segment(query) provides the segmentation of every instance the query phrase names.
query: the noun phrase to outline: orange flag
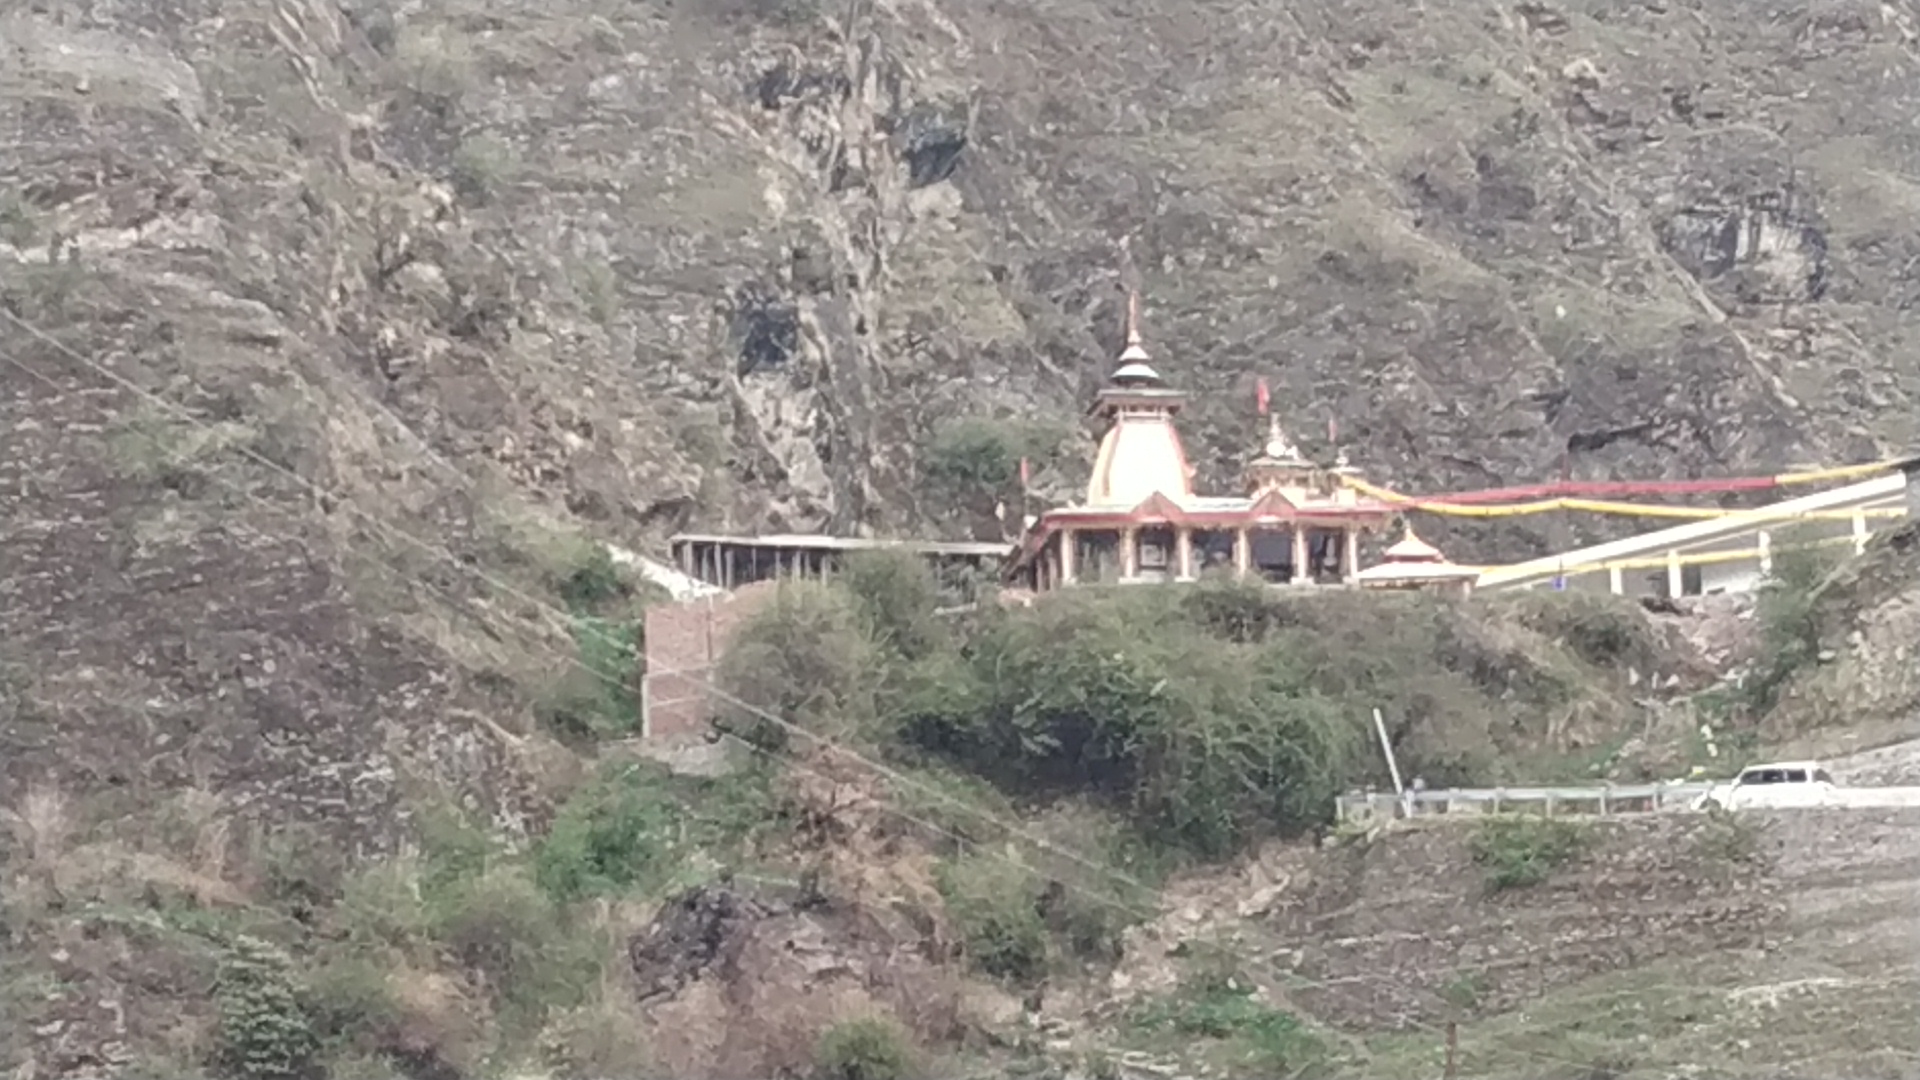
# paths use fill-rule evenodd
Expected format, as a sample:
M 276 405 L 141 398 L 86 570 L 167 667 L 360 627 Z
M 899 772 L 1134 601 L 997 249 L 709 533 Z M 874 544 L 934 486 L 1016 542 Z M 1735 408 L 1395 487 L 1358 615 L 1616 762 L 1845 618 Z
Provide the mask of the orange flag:
M 1264 416 L 1268 414 L 1270 397 L 1268 384 L 1266 378 L 1262 377 L 1257 380 L 1256 395 L 1257 408 L 1260 415 Z

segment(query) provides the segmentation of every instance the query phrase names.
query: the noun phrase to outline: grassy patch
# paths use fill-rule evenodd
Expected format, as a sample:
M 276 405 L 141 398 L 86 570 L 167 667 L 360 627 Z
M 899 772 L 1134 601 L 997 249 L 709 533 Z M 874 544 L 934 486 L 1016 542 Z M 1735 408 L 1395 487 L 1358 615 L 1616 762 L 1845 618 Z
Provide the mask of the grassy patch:
M 1920 1008 L 1912 977 L 1859 981 L 1835 978 L 1829 958 L 1814 951 L 1789 949 L 1749 960 L 1727 955 L 1657 962 L 1584 980 L 1549 991 L 1508 1012 L 1462 1020 L 1459 1026 L 1458 1075 L 1489 1080 L 1585 1080 L 1593 1076 L 1631 1077 L 1685 1075 L 1712 1061 L 1709 1075 L 1754 1080 L 1781 1075 L 1782 1063 L 1803 1063 L 1800 1075 L 1829 1075 L 1851 1069 L 1864 1075 L 1901 1075 Z M 1372 1080 L 1430 1080 L 1441 1075 L 1443 1039 L 1434 1032 L 1369 1038 L 1367 1065 L 1354 1073 Z M 1845 1050 L 1836 1050 L 1836 1031 L 1847 1033 Z
M 1253 985 L 1230 974 L 1216 973 L 1191 980 L 1170 996 L 1154 999 L 1135 1009 L 1128 1017 L 1128 1025 L 1139 1032 L 1212 1042 L 1206 1056 L 1229 1067 L 1236 1074 L 1280 1076 L 1301 1074 L 1326 1061 L 1329 1052 L 1325 1039 L 1299 1018 L 1262 1001 Z
M 230 420 L 208 424 L 190 422 L 159 409 L 145 409 L 118 423 L 107 436 L 107 460 L 113 474 L 126 482 L 166 489 L 190 498 L 204 494 L 220 461 L 235 451 L 254 449 L 259 432 L 244 424 Z
M 1761 856 L 1760 833 L 1751 820 L 1716 808 L 1692 839 L 1692 850 L 1697 859 L 1706 864 L 1724 870 L 1735 870 L 1755 863 Z
M 815 1048 L 813 1080 L 909 1080 L 918 1074 L 917 1053 L 911 1037 L 901 1025 L 888 1018 L 866 1017 L 838 1023 L 824 1032 Z
M 1469 843 L 1472 859 L 1485 870 L 1487 887 L 1496 891 L 1529 887 L 1543 883 L 1557 870 L 1584 854 L 1592 842 L 1592 826 L 1586 822 L 1521 814 L 1494 814 L 1478 822 Z
M 698 857 L 725 859 L 740 848 L 769 815 L 771 802 L 764 773 L 750 772 L 714 779 L 678 777 L 652 764 L 624 763 L 605 768 L 599 778 L 568 800 L 533 854 L 534 878 L 555 901 L 567 902 L 594 896 L 655 895 L 686 882 L 691 861 Z

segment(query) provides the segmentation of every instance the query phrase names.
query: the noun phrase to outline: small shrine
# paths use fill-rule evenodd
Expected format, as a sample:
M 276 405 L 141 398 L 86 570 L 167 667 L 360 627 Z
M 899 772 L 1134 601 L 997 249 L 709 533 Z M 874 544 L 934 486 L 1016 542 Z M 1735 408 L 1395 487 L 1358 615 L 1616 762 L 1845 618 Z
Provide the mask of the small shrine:
M 1439 549 L 1420 539 L 1408 524 L 1403 538 L 1385 550 L 1382 562 L 1359 572 L 1356 582 L 1364 588 L 1437 591 L 1462 597 L 1469 595 L 1480 576 L 1480 570 L 1451 563 Z
M 1088 411 L 1108 421 L 1082 503 L 1051 509 L 1029 519 L 1004 568 L 1005 584 L 1040 592 L 1078 583 L 1189 581 L 1209 571 L 1279 584 L 1359 584 L 1359 536 L 1386 528 L 1398 515 L 1394 506 L 1362 496 L 1340 482 L 1342 475 L 1355 472 L 1342 457 L 1331 469 L 1309 462 L 1284 435 L 1261 383 L 1260 409 L 1269 419 L 1263 451 L 1246 465 L 1244 495 L 1199 495 L 1192 490 L 1194 474 L 1174 422 L 1188 396 L 1168 386 L 1154 367 L 1140 335 L 1138 295 L 1130 296 L 1124 352 Z

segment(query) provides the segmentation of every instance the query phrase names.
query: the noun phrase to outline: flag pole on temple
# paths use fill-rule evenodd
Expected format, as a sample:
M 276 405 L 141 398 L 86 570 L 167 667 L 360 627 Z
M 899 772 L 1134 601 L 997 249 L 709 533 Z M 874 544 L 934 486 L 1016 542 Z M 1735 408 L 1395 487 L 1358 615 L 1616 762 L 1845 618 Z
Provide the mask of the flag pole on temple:
M 1031 468 L 1029 459 L 1023 455 L 1019 462 L 1019 475 L 1021 499 L 1021 532 L 1025 531 L 1030 514 L 1030 490 Z

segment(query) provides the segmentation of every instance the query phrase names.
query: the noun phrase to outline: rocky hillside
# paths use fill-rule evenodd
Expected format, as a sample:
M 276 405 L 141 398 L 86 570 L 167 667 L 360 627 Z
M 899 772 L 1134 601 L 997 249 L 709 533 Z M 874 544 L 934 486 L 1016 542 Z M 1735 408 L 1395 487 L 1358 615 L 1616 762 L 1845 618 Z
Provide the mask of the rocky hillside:
M 1779 706 L 1768 715 L 1764 731 L 1771 742 L 1799 740 L 1816 749 L 1838 743 L 1862 747 L 1920 736 L 1920 525 L 1910 524 L 1878 535 L 1864 556 L 1828 568 L 1808 585 L 1798 618 L 1803 663 L 1784 686 Z M 1920 774 L 1909 767 L 1889 774 L 1882 768 L 1875 782 L 1912 783 Z
M 1895 3 L 1459 5 L 725 0 L 700 2 L 0 2 L 0 864 L 0 1017 L 0 1062 L 37 1076 L 296 1075 L 320 1060 L 338 1077 L 609 1076 L 654 1056 L 686 1070 L 809 1059 L 821 1016 L 801 1010 L 764 1045 L 636 1043 L 647 948 L 713 911 L 696 893 L 684 924 L 653 909 L 716 869 L 819 869 L 835 820 L 763 778 L 681 792 L 608 747 L 633 730 L 634 613 L 650 599 L 590 538 L 646 549 L 680 526 L 964 532 L 1027 452 L 1043 492 L 1069 493 L 1085 470 L 1078 410 L 1115 351 L 1125 286 L 1145 290 L 1149 336 L 1170 375 L 1200 394 L 1188 428 L 1202 471 L 1224 482 L 1252 442 L 1251 379 L 1270 377 L 1283 415 L 1316 451 L 1328 416 L 1374 476 L 1413 489 L 1575 476 L 1695 475 L 1873 455 L 1913 437 L 1920 155 L 1911 138 L 1919 9 Z M 1543 749 L 1570 770 L 1648 712 L 1639 679 L 1691 668 L 1622 654 L 1615 623 L 1572 612 L 1618 663 L 1578 658 L 1580 632 L 1490 621 L 1460 641 L 1421 621 L 1424 683 L 1387 664 L 1288 668 L 1288 678 L 1352 677 L 1328 695 L 1393 694 L 1408 739 L 1450 749 L 1415 706 L 1448 702 L 1488 768 Z M 958 968 L 939 918 L 903 922 L 931 871 L 870 883 L 859 858 L 752 910 L 775 924 L 754 955 L 823 934 L 835 956 L 933 939 L 920 959 L 868 952 L 860 1007 L 912 999 L 940 1007 L 903 1021 L 929 1043 L 1008 1027 L 996 1010 L 915 991 L 925 970 Z M 1015 921 L 1020 956 L 1050 958 L 1057 938 L 1105 950 L 1111 926 L 1053 906 Z M 1588 527 L 1536 521 L 1453 536 L 1459 557 L 1527 554 Z M 1288 626 L 1332 649 L 1370 623 L 1307 623 Z M 1859 639 L 1901 655 L 1898 619 Z M 704 986 L 742 1010 L 772 999 Z M 1050 897 L 1051 865 L 1019 879 Z
M 1252 444 L 1251 376 L 1272 377 L 1282 413 L 1316 447 L 1330 417 L 1377 476 L 1416 489 L 1553 476 L 1688 476 L 1867 457 L 1913 436 L 1916 153 L 1911 141 L 1920 12 L 1910 0 L 1824 0 L 1755 12 L 1730 0 L 1684 4 L 1530 3 L 1468 9 L 1344 0 L 1314 4 L 742 0 L 614 5 L 229 0 L 168 6 L 17 4 L 5 9 L 0 108 L 16 150 L 0 168 L 8 305 L 79 351 L 285 455 L 312 478 L 372 506 L 411 505 L 465 477 L 494 476 L 629 538 L 680 525 L 895 530 L 956 525 L 925 500 L 917 451 L 953 416 L 1023 415 L 1063 435 L 1116 345 L 1124 281 L 1146 289 L 1150 334 L 1170 374 L 1203 396 L 1190 424 L 1204 471 L 1222 481 Z M 1548 539 L 1534 524 L 1461 542 L 1476 555 L 1531 553 Z M 1041 483 L 1070 491 L 1085 445 L 1069 438 Z M 44 371 L 80 376 L 14 327 L 9 348 Z
M 1839 1075 L 1893 1079 L 1911 1076 L 1915 1006 L 1913 881 L 1920 871 L 1912 811 L 1612 823 L 1554 838 L 1551 830 L 1512 829 L 1493 841 L 1472 822 L 1450 821 L 1344 842 L 1317 853 L 1272 850 L 1227 873 L 1198 875 L 1168 890 L 1166 916 L 1140 932 L 1115 984 L 1121 997 L 1191 993 L 1196 940 L 1218 945 L 1272 998 L 1373 1031 L 1358 1075 L 1412 1079 L 1435 1076 L 1447 1023 L 1458 1025 L 1460 1075 L 1492 1078 L 1703 1075 L 1781 1080 Z M 1531 878 L 1522 859 L 1571 837 L 1572 856 Z

